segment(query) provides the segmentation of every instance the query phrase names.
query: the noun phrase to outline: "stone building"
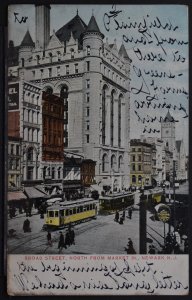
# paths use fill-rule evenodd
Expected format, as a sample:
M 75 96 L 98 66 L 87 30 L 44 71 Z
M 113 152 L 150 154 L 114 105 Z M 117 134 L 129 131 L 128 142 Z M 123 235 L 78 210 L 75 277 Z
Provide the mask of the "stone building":
M 130 141 L 130 177 L 131 185 L 134 186 L 139 187 L 150 186 L 152 185 L 153 165 L 154 154 L 156 151 L 155 145 L 140 141 L 139 139 L 134 139 Z
M 171 115 L 169 111 L 168 112 L 165 118 L 161 124 L 161 139 L 163 140 L 165 148 L 167 154 L 167 164 L 170 164 L 170 167 L 167 167 L 167 175 L 170 171 L 172 174 L 173 166 L 173 160 L 175 161 L 176 177 L 177 180 L 185 180 L 187 179 L 186 172 L 186 154 L 183 139 L 179 140 L 176 140 L 175 133 L 175 131 L 176 123 L 174 119 Z M 171 152 L 171 154 L 167 153 Z
M 63 98 L 66 109 L 64 113 L 64 145 L 65 149 L 81 155 L 96 162 L 96 166 L 95 173 L 96 183 L 102 182 L 102 185 L 111 185 L 115 188 L 120 189 L 129 185 L 129 161 L 128 157 L 129 147 L 130 115 L 130 97 L 129 93 L 130 75 L 130 67 L 131 61 L 123 45 L 118 49 L 115 41 L 111 45 L 106 38 L 104 42 L 104 36 L 101 32 L 94 16 L 92 14 L 88 25 L 81 19 L 77 12 L 76 16 L 56 32 L 54 30 L 50 37 L 50 9 L 49 5 L 36 5 L 36 35 L 35 42 L 33 42 L 28 30 L 19 48 L 17 47 L 14 57 L 14 64 L 17 58 L 19 77 L 20 79 L 23 72 L 25 81 L 42 89 L 47 92 Z

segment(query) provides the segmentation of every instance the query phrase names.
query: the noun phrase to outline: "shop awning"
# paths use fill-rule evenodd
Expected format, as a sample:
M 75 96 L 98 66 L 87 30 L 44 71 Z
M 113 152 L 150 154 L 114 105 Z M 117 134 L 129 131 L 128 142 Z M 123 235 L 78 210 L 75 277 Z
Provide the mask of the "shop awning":
M 35 188 L 33 187 L 25 187 L 25 192 L 28 197 L 28 198 L 33 199 L 42 198 L 46 197 L 46 195 Z
M 16 191 L 12 192 L 8 192 L 8 201 L 17 201 L 27 199 L 26 195 L 22 192 L 20 191 Z

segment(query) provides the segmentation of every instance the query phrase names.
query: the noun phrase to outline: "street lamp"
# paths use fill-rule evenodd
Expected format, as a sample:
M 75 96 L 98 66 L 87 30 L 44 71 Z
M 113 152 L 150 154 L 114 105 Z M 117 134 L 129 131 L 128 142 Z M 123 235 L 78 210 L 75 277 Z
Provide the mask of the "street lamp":
M 176 161 L 177 160 L 173 159 L 173 193 L 174 207 L 174 214 L 173 212 L 174 218 L 174 233 L 175 235 L 176 227 L 176 210 L 175 195 L 175 175 L 176 171 L 175 169 Z

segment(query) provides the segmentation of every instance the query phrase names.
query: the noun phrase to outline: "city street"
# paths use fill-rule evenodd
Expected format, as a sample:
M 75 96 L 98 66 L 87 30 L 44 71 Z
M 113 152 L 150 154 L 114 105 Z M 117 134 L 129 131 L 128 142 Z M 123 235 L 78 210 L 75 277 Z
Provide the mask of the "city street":
M 136 203 L 133 210 L 132 219 L 128 219 L 128 212 L 126 211 L 125 223 L 121 225 L 114 221 L 114 214 L 104 216 L 98 215 L 97 219 L 93 219 L 74 226 L 75 236 L 75 245 L 72 245 L 66 249 L 62 249 L 62 253 L 91 254 L 126 254 L 124 247 L 127 247 L 128 238 L 131 238 L 133 242 L 133 246 L 136 252 L 139 253 L 139 206 L 137 205 L 139 198 L 139 193 L 136 191 Z M 42 230 L 44 219 L 41 219 L 39 214 L 34 210 L 29 218 L 32 231 L 27 233 L 22 232 L 23 223 L 26 218 L 25 214 L 21 214 L 8 221 L 8 230 L 12 229 L 16 230 L 14 237 L 8 237 L 8 252 L 16 254 L 53 254 L 58 253 L 59 230 L 51 232 L 53 242 L 52 246 L 48 246 L 47 241 L 47 232 Z M 163 246 L 164 241 L 163 237 L 164 229 L 163 223 L 159 221 L 154 221 L 150 218 L 151 214 L 147 211 L 147 232 L 148 242 L 154 242 L 153 243 L 157 251 L 161 250 L 160 244 Z M 66 228 L 61 231 L 65 234 Z M 166 233 L 168 230 L 168 226 L 166 226 Z M 149 243 L 147 243 L 147 250 L 149 246 Z

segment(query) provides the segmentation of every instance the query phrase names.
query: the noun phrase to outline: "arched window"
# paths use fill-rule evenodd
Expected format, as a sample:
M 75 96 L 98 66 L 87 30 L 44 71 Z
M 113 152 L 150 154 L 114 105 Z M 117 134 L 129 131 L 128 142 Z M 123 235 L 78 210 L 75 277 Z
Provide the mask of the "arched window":
M 61 177 L 61 168 L 59 166 L 58 171 L 58 179 L 62 178 Z
M 141 184 L 142 184 L 142 176 L 140 174 L 138 177 L 138 183 Z
M 115 91 L 112 91 L 111 96 L 111 102 L 110 117 L 110 126 L 111 142 L 111 146 L 113 146 L 114 140 L 114 95 Z
M 43 179 L 45 179 L 46 175 L 46 167 L 43 167 Z
M 132 183 L 135 184 L 136 182 L 136 176 L 134 175 L 132 175 Z
M 170 146 L 169 145 L 168 141 L 166 141 L 166 147 Z
M 55 179 L 55 168 L 53 166 L 52 171 L 52 179 Z
M 29 161 L 33 161 L 33 149 L 31 146 L 29 149 L 28 147 L 27 156 L 27 160 Z
M 118 106 L 118 146 L 121 147 L 121 108 L 122 96 L 119 97 Z
M 46 87 L 45 90 L 46 93 L 50 95 L 53 94 L 53 89 L 50 87 Z
M 104 154 L 102 160 L 102 172 L 107 172 L 108 170 L 108 158 L 107 154 Z
M 116 159 L 115 155 L 112 155 L 111 158 L 111 168 L 114 172 L 116 168 Z
M 119 171 L 121 171 L 123 166 L 123 158 L 124 157 L 120 156 L 119 155 L 118 164 Z
M 105 145 L 105 141 L 106 137 L 105 135 L 106 121 L 106 87 L 107 86 L 103 87 L 102 94 L 102 144 Z
M 64 99 L 67 99 L 68 97 L 68 87 L 66 86 L 62 86 L 61 90 L 60 91 L 60 97 Z

